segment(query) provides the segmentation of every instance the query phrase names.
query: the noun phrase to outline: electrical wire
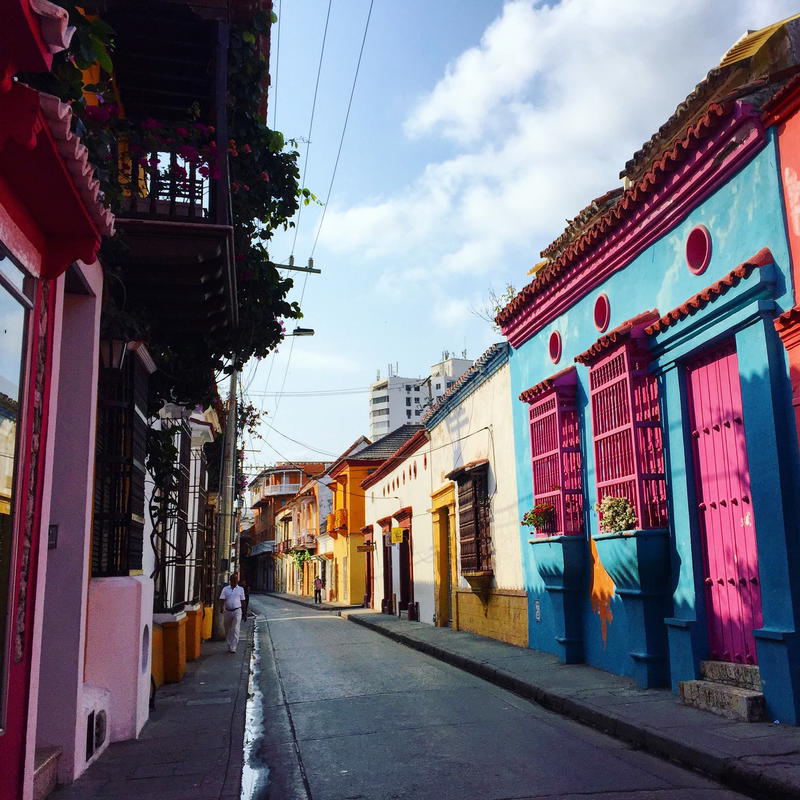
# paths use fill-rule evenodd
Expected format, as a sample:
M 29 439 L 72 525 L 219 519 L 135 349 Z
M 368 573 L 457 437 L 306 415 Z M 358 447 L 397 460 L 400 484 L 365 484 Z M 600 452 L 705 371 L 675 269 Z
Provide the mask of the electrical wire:
M 276 48 L 275 67 L 275 79 L 272 85 L 273 93 L 273 130 L 276 130 L 278 87 L 279 68 L 280 58 L 280 36 L 282 12 L 282 1 L 279 6 L 279 12 L 276 12 L 278 20 L 277 23 Z
M 370 4 L 366 21 L 349 100 L 333 170 L 332 175 L 322 213 L 310 255 L 310 257 L 313 257 L 324 221 L 338 167 L 350 113 L 354 94 L 359 73 L 373 7 L 374 0 L 370 0 Z
M 312 133 L 320 79 L 331 10 L 333 0 L 329 0 L 326 16 L 314 91 L 304 161 L 301 184 L 304 189 L 310 149 L 312 142 Z M 300 219 L 304 203 L 301 197 L 296 220 L 291 255 L 294 255 L 295 247 L 299 231 Z

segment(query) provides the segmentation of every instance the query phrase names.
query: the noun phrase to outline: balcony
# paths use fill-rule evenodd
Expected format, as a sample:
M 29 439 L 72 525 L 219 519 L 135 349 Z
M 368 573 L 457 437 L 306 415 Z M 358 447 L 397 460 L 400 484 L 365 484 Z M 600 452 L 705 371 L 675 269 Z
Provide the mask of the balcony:
M 347 508 L 341 508 L 334 511 L 334 529 L 343 533 L 347 534 L 348 518 Z
M 124 4 L 110 8 L 104 18 L 118 34 L 114 59 L 115 79 L 131 133 L 121 136 L 117 163 L 123 193 L 118 223 L 126 249 L 118 257 L 129 305 L 147 308 L 160 331 L 176 334 L 208 334 L 237 323 L 236 284 L 228 186 L 226 98 L 227 62 L 227 25 L 218 19 L 201 17 L 188 3 Z M 195 136 L 200 129 L 208 139 L 206 150 L 217 153 L 212 164 L 201 162 L 173 133 L 185 127 Z M 192 116 L 206 125 L 189 122 Z

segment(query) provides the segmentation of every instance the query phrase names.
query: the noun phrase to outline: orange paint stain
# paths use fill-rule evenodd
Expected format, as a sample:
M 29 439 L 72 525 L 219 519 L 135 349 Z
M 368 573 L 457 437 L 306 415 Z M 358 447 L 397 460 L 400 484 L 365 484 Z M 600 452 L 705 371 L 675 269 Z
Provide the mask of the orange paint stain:
M 590 549 L 592 565 L 592 579 L 590 592 L 593 610 L 601 619 L 601 633 L 604 649 L 606 644 L 607 632 L 607 626 L 613 619 L 613 613 L 611 609 L 611 601 L 615 593 L 615 585 L 600 559 L 594 539 L 590 537 Z

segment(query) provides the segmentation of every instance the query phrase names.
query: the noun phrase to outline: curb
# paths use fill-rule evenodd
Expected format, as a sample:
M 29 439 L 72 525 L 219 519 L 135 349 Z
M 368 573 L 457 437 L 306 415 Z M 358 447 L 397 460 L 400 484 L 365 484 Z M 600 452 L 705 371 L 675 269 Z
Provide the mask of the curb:
M 536 686 L 504 671 L 393 630 L 388 630 L 365 615 L 349 614 L 346 618 L 383 636 L 456 667 L 542 706 L 640 748 L 645 751 L 707 775 L 731 789 L 765 800 L 797 800 L 798 795 L 796 783 L 757 767 L 750 767 L 735 757 L 727 757 L 698 749 L 657 729 L 642 727 L 596 708 L 587 706 L 575 698 Z

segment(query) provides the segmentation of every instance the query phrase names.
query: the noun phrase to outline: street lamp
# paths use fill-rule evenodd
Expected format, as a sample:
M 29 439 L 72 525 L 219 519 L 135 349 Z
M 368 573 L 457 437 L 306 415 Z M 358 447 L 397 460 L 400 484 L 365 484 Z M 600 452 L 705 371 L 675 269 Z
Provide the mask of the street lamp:
M 297 327 L 290 333 L 284 335 L 289 336 L 313 336 L 315 333 L 314 329 L 308 328 Z

